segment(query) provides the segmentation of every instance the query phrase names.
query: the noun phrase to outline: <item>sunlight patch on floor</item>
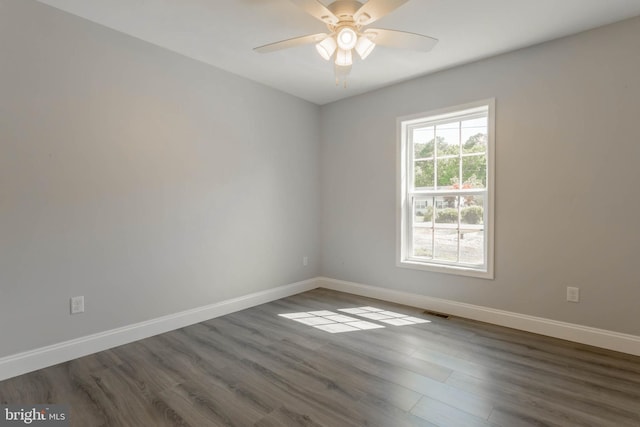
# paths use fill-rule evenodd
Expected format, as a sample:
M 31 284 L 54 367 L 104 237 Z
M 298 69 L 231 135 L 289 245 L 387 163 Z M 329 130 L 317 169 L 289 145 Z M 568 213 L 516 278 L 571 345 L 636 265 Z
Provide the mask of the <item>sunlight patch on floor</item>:
M 341 314 L 325 310 L 317 311 L 279 314 L 279 316 L 298 322 L 332 333 L 337 333 L 373 329 L 384 328 L 384 326 Z
M 385 326 L 365 320 L 326 310 L 279 314 L 279 316 L 319 329 L 332 333 L 338 333 L 385 328 Z M 422 319 L 404 314 L 384 310 L 373 307 L 362 307 L 338 309 L 339 312 L 345 313 L 394 326 L 402 326 L 419 324 L 424 323 L 430 323 L 430 320 Z
M 365 307 L 338 309 L 339 311 L 355 315 L 369 319 L 396 326 L 401 326 L 425 323 L 430 323 L 430 320 L 422 319 L 404 314 L 388 311 L 373 307 L 367 306 Z

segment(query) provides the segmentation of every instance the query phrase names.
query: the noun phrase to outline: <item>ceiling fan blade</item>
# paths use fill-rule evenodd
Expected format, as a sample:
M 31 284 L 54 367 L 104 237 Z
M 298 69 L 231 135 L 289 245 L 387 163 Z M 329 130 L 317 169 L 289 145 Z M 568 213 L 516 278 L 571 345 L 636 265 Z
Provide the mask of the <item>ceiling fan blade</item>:
M 388 14 L 399 7 L 408 2 L 408 0 L 369 0 L 361 7 L 360 7 L 353 17 L 355 22 L 359 25 L 368 25 Z
M 260 53 L 268 53 L 276 51 L 290 48 L 306 44 L 316 43 L 321 41 L 325 39 L 328 35 L 324 33 L 319 33 L 317 34 L 309 35 L 285 40 L 269 44 L 254 48 L 253 50 Z
M 380 29 L 366 29 L 364 33 L 377 45 L 427 52 L 431 50 L 436 45 L 438 41 L 437 39 L 422 35 L 413 33 L 394 30 Z
M 309 14 L 314 17 L 328 24 L 335 24 L 339 21 L 338 17 L 325 6 L 318 0 L 289 0 L 293 3 L 297 5 Z

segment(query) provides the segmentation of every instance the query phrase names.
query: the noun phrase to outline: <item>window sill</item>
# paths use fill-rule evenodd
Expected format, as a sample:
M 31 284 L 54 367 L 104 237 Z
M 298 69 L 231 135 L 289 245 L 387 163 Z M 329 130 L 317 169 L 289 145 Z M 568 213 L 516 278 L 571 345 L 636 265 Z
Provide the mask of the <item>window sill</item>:
M 485 279 L 490 280 L 494 279 L 493 271 L 489 270 L 490 271 L 467 267 L 438 264 L 434 264 L 412 260 L 403 260 L 396 263 L 397 267 L 441 273 Z

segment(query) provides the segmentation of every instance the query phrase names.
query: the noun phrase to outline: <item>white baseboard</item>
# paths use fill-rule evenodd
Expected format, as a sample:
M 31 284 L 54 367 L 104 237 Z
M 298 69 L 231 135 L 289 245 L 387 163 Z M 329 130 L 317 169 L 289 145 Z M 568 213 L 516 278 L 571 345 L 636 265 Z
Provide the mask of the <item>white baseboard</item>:
M 221 316 L 316 288 L 318 283 L 316 279 L 307 280 L 267 290 L 189 310 L 83 337 L 28 351 L 0 358 L 0 381 L 33 371 L 118 346 Z
M 318 277 L 318 286 L 330 289 L 407 305 L 452 315 L 507 327 L 598 347 L 640 356 L 640 336 L 626 334 L 574 324 L 480 306 L 398 291 L 356 283 L 332 279 L 324 277 Z
M 631 335 L 480 306 L 436 298 L 351 282 L 319 277 L 181 312 L 107 331 L 4 357 L 0 359 L 0 381 L 60 363 L 180 328 L 320 287 L 398 303 L 530 332 L 640 356 L 640 336 Z

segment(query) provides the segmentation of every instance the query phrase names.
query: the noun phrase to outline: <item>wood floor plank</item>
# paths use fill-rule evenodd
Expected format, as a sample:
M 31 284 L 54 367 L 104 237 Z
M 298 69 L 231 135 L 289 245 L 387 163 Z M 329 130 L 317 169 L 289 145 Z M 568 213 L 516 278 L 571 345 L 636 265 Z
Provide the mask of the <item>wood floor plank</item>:
M 489 401 L 485 398 L 478 396 L 416 373 L 398 366 L 394 366 L 386 362 L 382 363 L 376 362 L 363 363 L 362 360 L 368 357 L 363 354 L 339 347 L 332 349 L 325 354 L 359 367 L 370 375 L 378 376 L 401 386 L 441 401 L 455 407 L 464 408 L 471 413 L 483 418 L 487 418 L 493 406 L 493 402 Z
M 238 427 L 253 425 L 271 412 L 269 408 L 256 402 L 252 399 L 239 399 L 237 394 L 219 386 L 213 381 L 208 381 L 206 377 L 201 376 L 190 381 L 179 384 L 162 392 L 161 395 L 165 401 L 170 402 L 172 407 L 185 421 L 194 426 L 207 425 Z
M 361 400 L 365 395 L 408 412 L 418 401 L 423 396 L 419 393 L 399 385 L 395 383 L 363 371 L 352 365 L 345 364 L 333 358 L 314 353 L 305 355 L 304 365 L 318 372 L 322 372 L 334 378 L 342 378 L 352 386 L 361 392 Z M 282 341 L 272 346 L 278 347 L 281 352 L 288 353 L 294 352 L 302 356 L 300 349 L 293 343 Z
M 328 427 L 328 424 L 322 424 L 306 414 L 300 412 L 298 408 L 294 409 L 291 409 L 285 406 L 282 406 L 273 412 L 273 413 L 254 424 L 257 427 Z
M 101 412 L 105 417 L 106 425 L 122 426 L 137 425 L 172 426 L 189 426 L 190 424 L 183 419 L 165 402 L 157 395 L 155 391 L 142 385 L 124 373 L 113 370 L 102 370 L 100 374 L 91 376 L 92 386 L 91 398 L 95 406 L 99 407 Z
M 423 397 L 417 405 L 413 408 L 411 412 L 416 415 L 439 426 L 474 427 L 491 427 L 491 424 L 484 418 L 478 417 L 459 409 L 446 404 L 441 401 L 427 397 Z
M 0 403 L 69 403 L 72 427 L 117 426 L 249 426 L 374 427 L 545 426 L 640 427 L 640 358 L 455 317 L 445 319 L 425 314 L 421 309 L 324 289 L 310 291 L 0 382 Z M 359 307 L 371 306 L 432 321 L 410 326 L 393 326 L 372 320 L 385 328 L 332 334 L 283 317 L 278 314 Z
M 603 412 L 609 413 L 613 416 L 621 415 L 630 419 L 636 419 L 640 425 L 640 415 L 637 411 L 637 404 L 640 400 L 637 396 L 640 386 L 633 392 L 622 392 L 614 389 L 616 381 L 612 380 L 609 384 L 597 385 L 588 380 L 588 375 L 584 380 L 567 376 L 544 367 L 536 367 L 514 361 L 515 357 L 510 358 L 503 353 L 492 352 L 493 357 L 483 356 L 483 364 L 501 369 L 493 375 L 492 379 L 487 383 L 498 382 L 509 384 L 524 393 L 533 393 L 540 397 L 572 402 L 574 406 L 579 407 L 585 412 L 595 414 Z
M 339 378 L 333 378 L 310 368 L 301 363 L 302 361 L 283 353 L 277 349 L 273 349 L 253 340 L 252 337 L 237 338 L 232 334 L 238 330 L 229 327 L 222 321 L 213 324 L 207 324 L 211 338 L 219 341 L 229 348 L 233 348 L 238 354 L 242 354 L 245 360 L 249 360 L 255 364 L 277 372 L 284 376 L 288 382 L 298 385 L 302 385 L 310 391 L 323 392 L 340 401 L 354 401 L 359 399 L 362 393 L 345 382 L 343 377 Z
M 627 378 L 640 381 L 640 373 L 637 366 L 629 363 L 624 356 L 618 359 L 620 354 L 612 352 L 607 356 L 599 352 L 594 353 L 585 350 L 585 346 L 574 343 L 572 347 L 564 341 L 532 334 L 528 339 L 519 335 L 512 330 L 506 329 L 503 333 L 486 330 L 494 325 L 481 324 L 474 339 L 474 344 L 482 348 L 505 350 L 521 357 L 569 368 L 573 366 L 578 367 L 581 372 L 598 373 L 605 373 L 608 377 Z M 611 354 L 617 355 L 612 359 Z
M 628 418 L 621 417 L 616 413 L 608 413 L 602 408 L 598 409 L 597 414 L 589 413 L 589 408 L 574 400 L 558 399 L 553 399 L 546 393 L 541 393 L 537 390 L 532 390 L 532 385 L 519 386 L 510 382 L 504 382 L 497 379 L 479 379 L 457 371 L 446 382 L 457 388 L 469 391 L 479 395 L 485 395 L 494 402 L 493 417 L 496 411 L 502 414 L 501 419 L 511 419 L 508 415 L 518 413 L 524 421 L 533 418 L 540 422 L 544 421 L 550 425 L 569 425 L 592 426 L 605 425 L 609 422 L 615 421 L 621 423 L 629 422 Z M 519 421 L 526 426 L 528 422 Z

